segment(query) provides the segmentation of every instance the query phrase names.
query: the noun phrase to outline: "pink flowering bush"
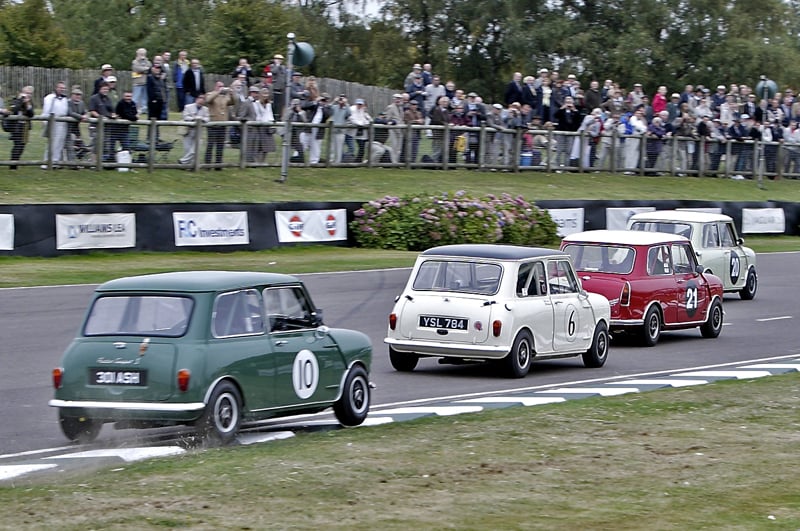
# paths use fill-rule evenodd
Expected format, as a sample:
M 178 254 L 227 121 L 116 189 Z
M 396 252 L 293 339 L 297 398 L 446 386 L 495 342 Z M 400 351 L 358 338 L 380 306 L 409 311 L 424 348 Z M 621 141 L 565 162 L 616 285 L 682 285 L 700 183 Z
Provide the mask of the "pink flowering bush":
M 463 190 L 452 194 L 443 194 L 431 197 L 412 197 L 400 198 L 389 196 L 364 204 L 362 208 L 355 212 L 355 218 L 350 227 L 358 244 L 363 247 L 418 251 L 440 245 L 466 243 L 504 243 L 520 245 L 554 245 L 558 243 L 557 228 L 548 213 L 519 197 L 513 197 L 509 194 L 491 195 L 481 198 L 470 197 Z

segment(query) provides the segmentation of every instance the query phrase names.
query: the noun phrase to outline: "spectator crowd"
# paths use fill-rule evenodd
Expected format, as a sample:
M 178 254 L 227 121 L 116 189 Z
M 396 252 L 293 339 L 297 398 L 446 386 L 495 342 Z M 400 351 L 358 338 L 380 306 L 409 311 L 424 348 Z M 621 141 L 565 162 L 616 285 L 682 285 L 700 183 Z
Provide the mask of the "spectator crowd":
M 685 85 L 679 92 L 662 85 L 649 92 L 638 82 L 629 90 L 610 80 L 591 80 L 584 89 L 574 73 L 563 77 L 558 71 L 541 68 L 535 76 L 516 72 L 505 87 L 502 101 L 486 104 L 478 93 L 461 90 L 452 80 L 442 80 L 429 64 L 414 64 L 406 77 L 403 91 L 396 92 L 388 105 L 373 115 L 363 97 L 321 92 L 316 79 L 297 70 L 288 71 L 279 53 L 262 69 L 254 70 L 244 57 L 231 72 L 232 81 L 207 87 L 204 69 L 199 60 L 180 50 L 173 62 L 170 51 L 149 58 L 147 50 L 139 48 L 131 62 L 131 91 L 119 91 L 114 67 L 104 64 L 87 101 L 79 85 L 69 88 L 61 81 L 43 98 L 40 117 L 72 117 L 74 121 L 48 121 L 42 135 L 48 138 L 45 158 L 55 166 L 63 160 L 75 161 L 86 155 L 93 138 L 83 140 L 80 123 L 108 119 L 102 145 L 103 160 L 113 161 L 117 151 L 130 150 L 135 139 L 130 126 L 140 118 L 165 121 L 172 101 L 187 124 L 182 133 L 183 153 L 178 162 L 194 168 L 201 129 L 207 130 L 203 163 L 220 164 L 225 146 L 242 141 L 240 128 L 214 124 L 235 120 L 256 124 L 242 146 L 247 162 L 263 163 L 277 148 L 276 136 L 288 131 L 281 124 L 292 123 L 287 137 L 293 162 L 320 163 L 323 159 L 323 141 L 329 133 L 327 157 L 334 163 L 357 162 L 428 163 L 483 162 L 507 168 L 522 159 L 521 165 L 539 165 L 545 157 L 555 170 L 620 168 L 627 173 L 655 173 L 669 168 L 683 174 L 701 168 L 714 175 L 724 160 L 729 174 L 738 179 L 754 174 L 757 155 L 763 156 L 767 173 L 774 173 L 779 162 L 789 173 L 800 173 L 800 101 L 792 90 L 766 90 L 760 95 L 746 84 L 718 84 L 713 90 L 702 85 Z M 35 116 L 33 87 L 25 86 L 7 105 L 0 99 L 3 129 L 11 135 L 11 162 L 20 160 L 32 130 L 29 118 Z M 764 148 L 760 155 L 749 141 L 762 141 Z M 429 140 L 430 149 L 421 150 L 423 136 Z M 776 153 L 782 144 L 784 156 Z

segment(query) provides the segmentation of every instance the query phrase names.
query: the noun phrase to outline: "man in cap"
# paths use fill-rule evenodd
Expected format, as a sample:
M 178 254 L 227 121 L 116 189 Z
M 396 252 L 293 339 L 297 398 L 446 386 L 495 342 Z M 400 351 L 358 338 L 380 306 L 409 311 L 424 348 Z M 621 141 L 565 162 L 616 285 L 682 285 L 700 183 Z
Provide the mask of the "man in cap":
M 99 89 L 100 83 L 107 82 L 109 76 L 113 75 L 113 69 L 111 64 L 103 64 L 101 67 L 101 73 L 100 77 L 95 80 L 94 83 L 92 95 L 97 93 Z
M 286 102 L 284 95 L 287 80 L 286 75 L 287 75 L 286 68 L 283 64 L 284 56 L 280 54 L 275 54 L 271 63 L 267 66 L 271 75 L 271 92 L 273 100 L 273 111 L 276 116 L 281 116 Z
M 221 125 L 213 126 L 214 122 L 223 122 L 228 120 L 229 108 L 236 103 L 230 89 L 224 86 L 223 81 L 217 81 L 214 90 L 206 94 L 206 103 L 208 106 L 209 118 L 208 137 L 205 154 L 205 164 L 212 164 L 212 153 L 214 158 L 214 163 L 220 164 L 222 161 L 225 139 L 226 127 Z M 214 170 L 221 171 L 219 167 Z
M 505 128 L 505 119 L 503 106 L 499 103 L 495 103 L 490 108 L 490 112 L 486 115 L 487 139 L 489 144 L 488 157 L 487 163 L 492 164 L 500 164 L 507 165 L 509 160 L 509 154 L 503 151 L 505 133 L 500 132 Z M 503 153 L 502 161 L 500 154 Z
M 399 93 L 393 94 L 393 101 L 385 109 L 387 125 L 398 126 L 404 125 L 404 119 L 405 111 L 403 105 L 403 95 Z M 398 156 L 402 149 L 403 145 L 403 129 L 399 127 L 394 127 L 390 129 L 388 142 L 392 148 L 391 154 L 393 163 L 398 162 Z
M 405 81 L 403 87 L 407 87 L 412 84 L 414 80 L 417 75 L 422 76 L 422 65 L 416 62 L 412 67 L 412 71 L 406 76 Z
M 331 116 L 332 112 L 330 104 L 330 97 L 327 92 L 322 92 L 316 101 L 303 103 L 303 108 L 311 124 L 325 124 Z M 310 133 L 307 133 L 306 139 L 309 150 L 309 163 L 316 164 L 320 163 L 322 143 L 325 135 L 325 128 L 321 127 L 312 127 Z
M 330 108 L 331 112 L 331 121 L 333 125 L 333 140 L 332 144 L 333 154 L 333 160 L 336 164 L 342 162 L 344 150 L 345 142 L 348 142 L 348 151 L 353 155 L 354 147 L 353 142 L 350 130 L 343 128 L 350 122 L 351 110 L 346 95 L 342 93 L 336 99 Z M 349 136 L 349 143 L 347 138 Z
M 468 92 L 464 108 L 470 126 L 475 127 L 481 127 L 486 120 L 486 112 L 484 106 L 478 99 L 478 94 L 474 92 Z M 480 150 L 479 140 L 480 136 L 478 132 L 472 131 L 468 133 L 468 144 L 465 153 L 465 162 L 470 163 L 478 163 L 478 154 Z
M 725 85 L 720 85 L 716 86 L 716 91 L 711 97 L 710 105 L 712 110 L 718 112 L 719 106 L 723 104 L 726 100 L 727 90 Z
M 300 71 L 294 70 L 291 74 L 291 80 L 289 88 L 289 97 L 292 99 L 300 99 L 302 104 L 309 96 L 309 92 L 305 89 L 305 85 L 303 83 L 303 76 Z
M 68 108 L 68 116 L 77 121 L 68 123 L 67 142 L 66 141 L 67 160 L 74 161 L 82 157 L 90 151 L 82 142 L 80 124 L 88 120 L 88 115 L 86 106 L 83 100 L 83 92 L 79 85 L 74 85 L 71 90 Z
M 253 85 L 248 88 L 248 96 L 235 107 L 236 111 L 236 118 L 242 122 L 257 121 L 259 115 L 256 106 L 258 102 L 260 90 L 258 86 Z M 254 162 L 256 159 L 256 150 L 258 143 L 258 136 L 256 128 L 250 128 L 247 143 L 245 147 L 245 158 L 246 162 Z

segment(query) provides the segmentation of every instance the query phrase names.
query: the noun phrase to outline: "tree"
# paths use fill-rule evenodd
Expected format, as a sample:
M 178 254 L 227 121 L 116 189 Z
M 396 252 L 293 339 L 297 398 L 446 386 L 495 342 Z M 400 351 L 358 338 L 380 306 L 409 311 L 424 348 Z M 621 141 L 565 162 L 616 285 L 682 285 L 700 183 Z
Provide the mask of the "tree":
M 7 65 L 16 66 L 63 67 L 76 67 L 82 63 L 82 53 L 67 46 L 67 38 L 63 31 L 54 23 L 44 0 L 26 0 L 21 3 L 6 4 L 0 11 L 0 62 Z

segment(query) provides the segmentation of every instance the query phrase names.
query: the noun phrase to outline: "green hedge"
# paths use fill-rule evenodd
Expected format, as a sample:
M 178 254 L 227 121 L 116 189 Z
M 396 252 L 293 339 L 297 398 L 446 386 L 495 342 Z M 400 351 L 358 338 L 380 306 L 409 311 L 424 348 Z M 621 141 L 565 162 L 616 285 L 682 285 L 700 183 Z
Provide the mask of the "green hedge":
M 427 197 L 410 196 L 401 198 L 388 196 L 366 203 L 355 214 L 355 218 L 350 226 L 359 247 L 419 251 L 440 245 L 466 243 L 501 243 L 534 246 L 552 246 L 559 242 L 557 228 L 548 213 L 521 197 L 514 197 L 506 193 L 496 196 L 492 194 L 479 198 L 470 197 L 463 190 L 452 194 L 445 193 L 439 196 Z

